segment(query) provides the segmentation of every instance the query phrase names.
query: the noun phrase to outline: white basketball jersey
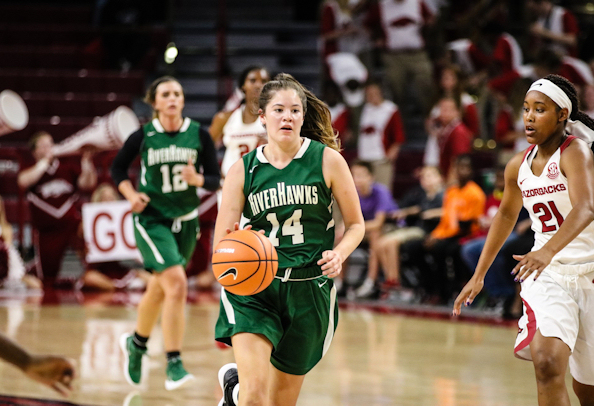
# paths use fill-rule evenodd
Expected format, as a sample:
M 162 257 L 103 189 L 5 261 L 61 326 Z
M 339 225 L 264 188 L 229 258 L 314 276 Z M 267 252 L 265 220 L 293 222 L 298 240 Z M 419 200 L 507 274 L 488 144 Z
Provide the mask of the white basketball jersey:
M 538 146 L 531 146 L 526 152 L 518 173 L 518 186 L 522 192 L 523 204 L 529 213 L 532 221 L 532 228 L 535 233 L 535 242 L 532 252 L 542 248 L 552 237 L 562 224 L 564 220 L 572 209 L 572 205 L 569 196 L 567 178 L 560 172 L 560 164 L 561 152 L 577 137 L 569 136 L 565 142 L 556 150 L 549 160 L 540 176 L 535 176 L 531 170 L 532 161 L 538 150 Z M 591 223 L 572 241 L 553 257 L 551 263 L 568 264 L 580 264 L 594 262 L 594 223 Z
M 386 100 L 377 107 L 369 103 L 365 104 L 362 111 L 360 121 L 360 133 L 358 139 L 358 158 L 365 161 L 375 161 L 382 160 L 386 158 L 385 150 L 383 142 L 385 130 L 393 115 L 398 111 L 398 107 L 393 102 Z
M 223 128 L 223 136 L 222 140 L 226 149 L 221 167 L 222 176 L 225 176 L 232 165 L 240 159 L 244 155 L 252 151 L 261 143 L 265 143 L 267 138 L 267 134 L 265 129 L 260 122 L 259 118 L 254 122 L 250 124 L 244 124 L 242 117 L 245 105 L 243 104 L 233 112 Z
M 424 23 L 421 2 L 417 0 L 407 0 L 396 2 L 392 0 L 381 0 L 379 4 L 383 28 L 386 35 L 386 45 L 389 50 L 415 49 L 420 50 L 424 48 L 424 41 L 421 33 L 421 29 Z

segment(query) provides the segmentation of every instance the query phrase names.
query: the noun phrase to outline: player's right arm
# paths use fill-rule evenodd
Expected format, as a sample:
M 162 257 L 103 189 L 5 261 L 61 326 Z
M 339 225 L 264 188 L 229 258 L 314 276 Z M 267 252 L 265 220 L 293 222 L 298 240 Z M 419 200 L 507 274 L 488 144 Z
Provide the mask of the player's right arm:
M 223 129 L 228 120 L 232 113 L 233 112 L 229 112 L 221 111 L 216 114 L 213 118 L 212 122 L 209 128 L 209 132 L 212 139 L 216 145 L 222 138 L 223 134 Z
M 488 235 L 476 268 L 474 274 L 458 296 L 454 304 L 453 315 L 459 315 L 461 311 L 461 306 L 463 302 L 467 306 L 471 304 L 474 299 L 482 289 L 485 276 L 499 251 L 515 227 L 519 213 L 522 207 L 522 195 L 517 183 L 518 171 L 523 160 L 524 152 L 520 152 L 511 159 L 506 166 L 505 173 L 505 186 L 501 203 L 489 230 Z
M 25 349 L 0 333 L 0 358 L 15 366 L 21 370 L 31 378 L 53 389 L 63 395 L 67 395 L 72 388 L 71 383 L 75 375 L 75 367 L 71 361 L 63 357 L 31 354 Z
M 128 169 L 131 164 L 139 153 L 144 136 L 143 128 L 141 128 L 130 135 L 112 162 L 111 171 L 111 175 L 114 182 L 120 192 L 131 204 L 133 212 L 138 213 L 142 212 L 150 201 L 150 198 L 144 193 L 137 192 L 128 177 Z
M 230 168 L 223 186 L 221 205 L 217 216 L 214 235 L 213 248 L 217 246 L 218 242 L 229 232 L 237 229 L 245 203 L 245 198 L 243 190 L 245 180 L 244 163 L 242 158 L 234 164 Z

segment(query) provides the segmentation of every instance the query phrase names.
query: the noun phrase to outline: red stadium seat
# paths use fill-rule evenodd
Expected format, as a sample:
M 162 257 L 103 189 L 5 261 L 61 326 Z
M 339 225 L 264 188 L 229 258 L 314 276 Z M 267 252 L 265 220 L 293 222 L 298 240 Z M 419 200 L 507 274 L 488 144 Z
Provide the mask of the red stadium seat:
M 32 73 L 27 73 L 23 74 L 22 84 L 23 90 L 34 92 L 43 92 L 47 93 L 60 92 L 62 91 L 62 80 L 61 75 L 55 72 L 47 72 L 43 70 Z
M 92 115 L 91 110 L 91 104 L 89 96 L 83 94 L 79 94 L 68 92 L 69 93 L 59 95 L 51 96 L 48 101 L 48 116 L 75 117 L 87 117 Z
M 35 58 L 35 66 L 40 68 L 55 69 L 76 69 L 80 67 L 79 49 L 76 47 L 51 47 L 49 48 L 40 48 L 34 50 Z
M 19 223 L 19 199 L 17 198 L 11 197 L 4 200 L 6 212 L 7 221 L 14 224 Z M 23 218 L 23 222 L 26 223 L 30 222 L 30 213 L 28 207 L 27 201 L 23 200 L 21 203 L 21 211 Z
M 52 118 L 44 118 L 33 120 L 32 119 L 30 125 L 33 129 L 33 131 L 46 131 L 52 135 L 56 144 L 85 127 L 91 123 L 93 119 L 92 117 L 78 118 L 68 118 L 54 117 Z
M 407 149 L 400 152 L 395 165 L 396 166 L 395 170 L 396 174 L 400 174 L 404 175 L 413 174 L 415 170 L 421 167 L 423 163 L 424 150 L 415 150 Z
M 17 183 L 17 177 L 20 167 L 20 151 L 16 148 L 4 147 L 0 149 L 0 195 L 6 198 L 10 195 L 17 195 L 19 191 Z
M 131 108 L 132 102 L 132 98 L 128 95 L 117 95 L 114 93 L 110 93 L 106 95 L 97 95 L 93 97 L 92 108 L 92 115 L 98 116 L 102 116 L 109 113 L 114 110 L 121 105 L 125 105 Z
M 40 117 L 49 115 L 47 95 L 42 94 L 26 92 L 21 95 L 26 105 L 29 112 L 29 117 Z
M 30 67 L 35 66 L 35 54 L 30 48 L 20 47 L 6 46 L 2 46 L 0 49 L 0 68 L 17 68 Z
M 19 71 L 9 69 L 9 70 L 0 70 L 0 89 L 4 90 L 5 89 L 10 89 L 16 91 L 21 91 L 22 87 L 21 79 L 22 77 Z
M 104 83 L 104 78 L 102 74 L 98 72 L 89 71 L 85 69 L 82 69 L 78 71 L 65 71 L 62 76 L 63 80 L 64 88 L 69 91 L 83 92 L 88 93 L 97 93 L 103 91 Z
M 126 74 L 120 73 L 109 73 L 105 74 L 105 85 L 104 90 L 107 92 L 124 93 L 138 95 L 142 94 L 144 89 L 144 78 L 142 73 L 136 72 L 130 72 Z

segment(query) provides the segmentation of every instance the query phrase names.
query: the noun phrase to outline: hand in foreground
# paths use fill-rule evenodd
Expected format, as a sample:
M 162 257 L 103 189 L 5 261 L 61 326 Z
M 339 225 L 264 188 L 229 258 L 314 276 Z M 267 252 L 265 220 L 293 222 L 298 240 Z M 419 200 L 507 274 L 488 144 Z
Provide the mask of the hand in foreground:
M 554 255 L 554 254 L 544 247 L 536 251 L 530 252 L 524 255 L 513 255 L 513 258 L 519 262 L 514 268 L 511 273 L 516 276 L 514 280 L 517 281 L 522 282 L 527 279 L 530 274 L 536 272 L 534 279 L 535 280 L 550 263 Z
M 469 306 L 480 292 L 484 285 L 484 280 L 478 280 L 472 277 L 468 283 L 464 287 L 460 293 L 457 297 L 454 304 L 452 315 L 456 316 L 460 315 L 462 303 L 466 306 Z
M 130 203 L 132 207 L 132 211 L 135 213 L 140 213 L 145 209 L 147 205 L 150 201 L 150 198 L 144 193 L 135 193 L 129 200 Z
M 341 272 L 342 268 L 342 264 L 344 260 L 340 254 L 336 251 L 331 250 L 327 250 L 322 253 L 322 259 L 317 261 L 317 265 L 320 265 L 324 275 L 330 278 L 334 278 L 338 276 Z
M 30 361 L 22 371 L 32 379 L 41 383 L 51 388 L 62 395 L 67 396 L 72 389 L 71 383 L 75 376 L 75 368 L 72 362 L 64 357 L 37 355 L 32 355 Z

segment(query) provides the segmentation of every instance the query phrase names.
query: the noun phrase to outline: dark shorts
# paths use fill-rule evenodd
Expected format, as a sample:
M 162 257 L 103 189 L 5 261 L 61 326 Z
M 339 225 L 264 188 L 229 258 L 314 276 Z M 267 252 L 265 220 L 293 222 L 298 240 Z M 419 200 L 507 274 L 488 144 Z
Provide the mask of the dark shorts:
M 197 216 L 186 220 L 174 219 L 162 219 L 149 216 L 144 216 L 135 214 L 133 218 L 134 224 L 134 230 L 137 246 L 143 258 L 144 268 L 151 272 L 161 272 L 172 266 L 178 265 L 185 266 L 191 257 L 197 242 L 197 237 L 199 233 L 199 224 Z
M 221 290 L 220 314 L 215 329 L 215 339 L 231 346 L 231 336 L 240 333 L 263 334 L 274 346 L 270 361 L 280 371 L 295 375 L 304 375 L 316 365 L 329 349 L 338 321 L 338 308 L 336 300 L 336 289 L 332 280 L 323 276 L 317 277 L 322 273 L 319 266 L 309 268 L 293 269 L 290 280 L 284 282 L 277 276 L 269 287 L 254 296 L 240 296 Z

